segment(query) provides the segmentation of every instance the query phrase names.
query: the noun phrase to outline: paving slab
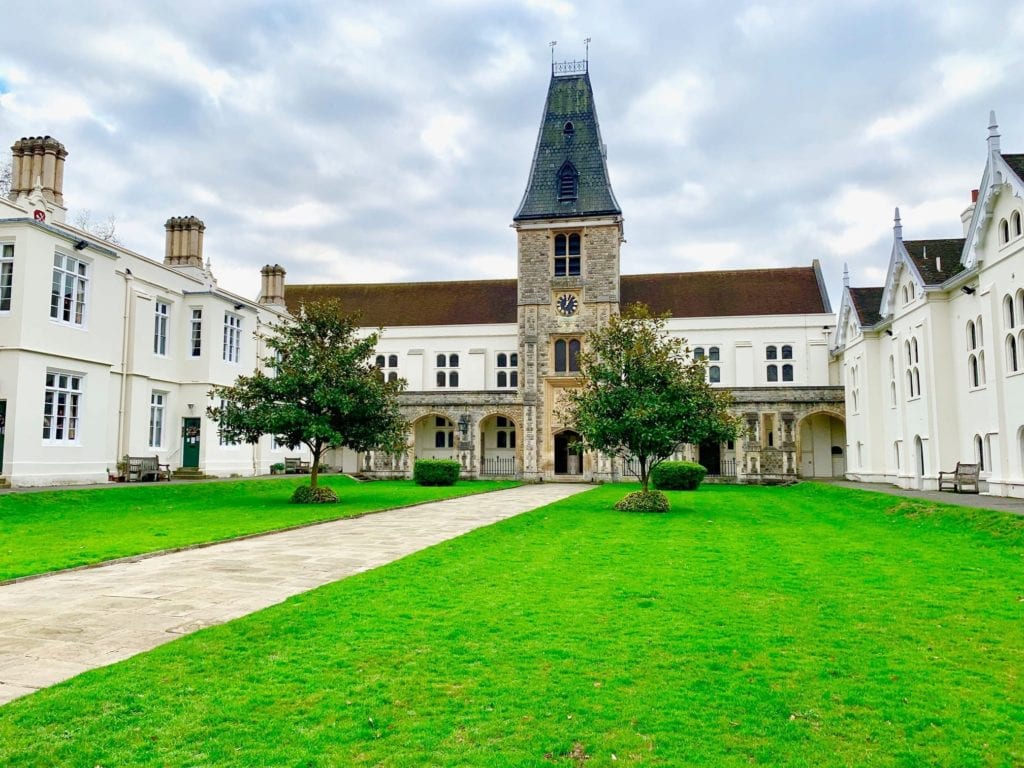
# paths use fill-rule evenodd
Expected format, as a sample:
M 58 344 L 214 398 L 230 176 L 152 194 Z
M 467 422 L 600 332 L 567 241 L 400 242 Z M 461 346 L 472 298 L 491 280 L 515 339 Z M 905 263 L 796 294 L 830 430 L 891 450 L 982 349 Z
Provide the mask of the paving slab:
M 308 590 L 384 564 L 472 530 L 588 490 L 592 485 L 547 483 L 440 501 L 180 552 L 48 576 L 0 586 L 0 705 L 94 668 L 133 656 L 192 632 L 246 615 Z
M 940 502 L 946 504 L 1008 512 L 1013 514 L 1024 515 L 1024 499 L 1020 498 L 989 495 L 985 493 L 977 494 L 930 491 L 907 489 L 884 483 L 872 483 L 842 480 L 828 480 L 827 483 L 841 487 L 851 488 L 922 500 Z

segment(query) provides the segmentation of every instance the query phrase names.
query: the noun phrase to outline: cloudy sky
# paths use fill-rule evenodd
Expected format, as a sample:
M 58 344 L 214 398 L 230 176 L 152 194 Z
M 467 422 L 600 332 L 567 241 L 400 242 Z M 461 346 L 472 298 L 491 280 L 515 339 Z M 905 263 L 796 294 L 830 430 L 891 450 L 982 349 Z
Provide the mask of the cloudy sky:
M 279 262 L 289 270 L 289 282 L 366 282 L 515 276 L 515 238 L 509 225 L 524 190 L 550 73 L 548 41 L 557 40 L 557 59 L 581 58 L 590 36 L 590 71 L 614 190 L 624 211 L 627 242 L 622 253 L 623 273 L 807 264 L 820 258 L 835 301 L 846 261 L 854 284 L 881 283 L 889 254 L 893 206 L 900 205 L 907 238 L 958 236 L 961 213 L 981 175 L 989 110 L 997 110 L 1005 151 L 1024 152 L 1024 101 L 1021 86 L 1024 3 L 845 0 L 841 2 L 628 2 L 420 0 L 413 2 L 97 2 L 51 2 L 44 13 L 28 3 L 4 3 L 0 61 L 0 140 L 6 146 L 22 135 L 52 134 L 69 148 L 64 193 L 72 215 L 87 209 L 98 221 L 115 215 L 119 237 L 128 247 L 162 259 L 164 220 L 193 213 L 207 222 L 206 250 L 222 286 L 255 297 L 261 264 Z

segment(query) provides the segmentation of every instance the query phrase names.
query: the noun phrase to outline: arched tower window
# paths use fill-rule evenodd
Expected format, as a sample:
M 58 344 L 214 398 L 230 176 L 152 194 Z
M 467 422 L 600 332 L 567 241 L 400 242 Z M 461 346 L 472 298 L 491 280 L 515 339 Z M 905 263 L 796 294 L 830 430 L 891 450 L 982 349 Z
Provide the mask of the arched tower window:
M 578 196 L 578 172 L 570 161 L 566 161 L 559 170 L 557 179 L 558 185 L 558 198 L 559 202 L 575 201 Z
M 1009 224 L 1006 219 L 1001 219 L 999 223 L 999 240 L 1000 244 L 1006 244 L 1009 240 Z
M 1012 233 L 1014 237 L 1021 236 L 1024 231 L 1022 228 L 1022 219 L 1020 211 L 1015 211 L 1011 216 L 1011 221 Z

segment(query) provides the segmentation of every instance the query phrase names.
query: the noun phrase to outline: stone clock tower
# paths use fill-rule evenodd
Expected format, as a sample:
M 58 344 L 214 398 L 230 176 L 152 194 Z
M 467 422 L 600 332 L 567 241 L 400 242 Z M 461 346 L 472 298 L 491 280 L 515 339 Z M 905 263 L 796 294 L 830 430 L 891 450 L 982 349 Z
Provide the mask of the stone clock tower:
M 526 478 L 579 480 L 608 472 L 595 455 L 580 455 L 572 448 L 577 436 L 562 416 L 564 391 L 578 382 L 577 358 L 587 332 L 603 324 L 619 307 L 619 255 L 623 232 L 621 211 L 611 188 L 586 61 L 554 64 L 527 188 L 513 222 L 518 241 L 518 322 L 523 420 L 522 426 L 524 474 Z

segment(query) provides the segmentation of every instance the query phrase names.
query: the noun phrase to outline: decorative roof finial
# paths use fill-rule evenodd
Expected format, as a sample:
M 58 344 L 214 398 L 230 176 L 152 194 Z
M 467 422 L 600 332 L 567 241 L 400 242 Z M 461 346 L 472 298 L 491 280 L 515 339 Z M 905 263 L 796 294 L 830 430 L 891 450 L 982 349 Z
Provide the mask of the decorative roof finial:
M 850 284 L 850 279 L 849 275 L 848 264 L 844 261 L 843 278 L 843 285 L 848 288 Z
M 894 237 L 898 240 L 902 240 L 902 226 L 901 221 L 900 212 L 898 207 L 896 207 L 894 217 Z
M 585 59 L 588 64 L 589 62 L 589 45 L 591 41 L 590 36 L 584 39 L 585 45 Z
M 988 148 L 992 152 L 1000 152 L 1000 136 L 995 111 L 990 111 L 988 139 L 987 137 Z
M 551 59 L 552 69 L 554 72 L 554 50 L 557 45 L 557 41 L 550 41 L 549 46 L 551 50 Z

